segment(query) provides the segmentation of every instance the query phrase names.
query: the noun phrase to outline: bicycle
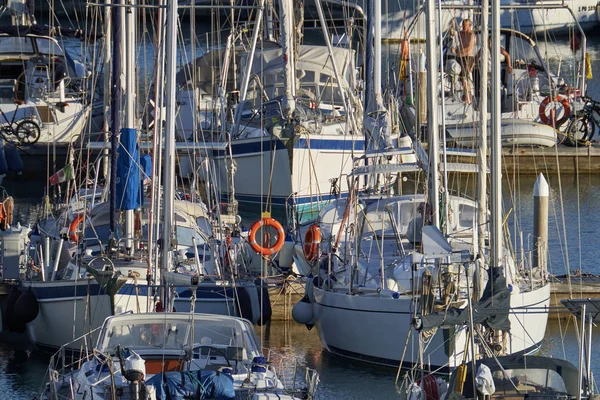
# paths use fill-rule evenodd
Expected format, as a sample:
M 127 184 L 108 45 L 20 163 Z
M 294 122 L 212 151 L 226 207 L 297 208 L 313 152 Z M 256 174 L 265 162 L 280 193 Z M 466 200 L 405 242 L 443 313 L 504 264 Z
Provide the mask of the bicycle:
M 597 126 L 600 125 L 600 101 L 596 101 L 588 97 L 582 96 L 584 103 L 583 109 L 578 112 L 573 114 L 570 119 L 564 132 L 561 142 L 569 146 L 585 146 L 589 145 L 596 132 Z
M 10 121 L 6 114 L 0 108 L 0 113 L 6 122 L 0 128 L 0 136 L 7 141 L 10 141 L 10 137 L 15 136 L 21 145 L 33 145 L 39 140 L 41 132 L 39 124 L 33 120 L 25 118 L 15 121 L 18 109 L 20 108 L 18 103 Z

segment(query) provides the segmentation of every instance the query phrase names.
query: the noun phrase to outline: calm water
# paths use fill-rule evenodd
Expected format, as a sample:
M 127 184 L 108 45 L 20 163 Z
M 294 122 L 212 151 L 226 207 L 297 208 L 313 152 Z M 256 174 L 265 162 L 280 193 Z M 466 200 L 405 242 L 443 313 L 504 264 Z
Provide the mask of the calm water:
M 293 360 L 299 371 L 305 366 L 316 368 L 321 376 L 319 399 L 393 399 L 398 397 L 394 384 L 395 371 L 333 357 L 323 351 L 316 331 L 309 331 L 293 322 L 274 322 L 268 332 L 263 329 L 259 332 L 268 346 L 285 360 Z M 565 175 L 561 177 L 563 202 L 561 206 L 558 176 L 547 177 L 551 186 L 550 237 L 550 270 L 555 274 L 564 274 L 568 268 L 600 273 L 600 265 L 596 262 L 600 257 L 597 235 L 600 224 L 600 213 L 598 209 L 598 199 L 600 195 L 600 176 L 581 176 Z M 32 399 L 38 394 L 45 376 L 48 360 L 47 356 L 34 351 L 23 336 L 1 334 L 0 339 L 0 399 Z M 543 354 L 564 358 L 577 364 L 578 351 L 577 341 L 572 324 L 550 322 L 542 350 Z M 43 194 L 43 183 L 22 182 L 17 179 L 4 182 L 8 192 L 26 204 L 20 206 L 20 220 L 24 222 L 34 221 L 41 208 L 36 204 Z M 515 209 L 519 218 L 511 220 L 511 227 L 518 223 L 526 233 L 531 233 L 532 205 L 532 194 L 535 177 L 520 177 L 517 189 L 505 187 L 505 195 L 515 192 Z M 596 72 L 600 75 L 600 41 L 591 36 L 587 42 Z M 590 82 L 588 94 L 600 99 L 600 79 L 596 78 Z M 570 51 L 565 40 L 555 54 L 565 54 Z M 594 374 L 600 374 L 600 357 L 592 362 Z M 594 349 L 600 347 L 600 330 L 595 329 Z M 246 210 L 248 216 L 246 223 L 251 223 L 252 210 Z M 286 368 L 286 375 L 291 374 L 292 368 Z M 564 206 L 564 224 L 561 214 Z M 254 216 L 261 210 L 256 209 Z

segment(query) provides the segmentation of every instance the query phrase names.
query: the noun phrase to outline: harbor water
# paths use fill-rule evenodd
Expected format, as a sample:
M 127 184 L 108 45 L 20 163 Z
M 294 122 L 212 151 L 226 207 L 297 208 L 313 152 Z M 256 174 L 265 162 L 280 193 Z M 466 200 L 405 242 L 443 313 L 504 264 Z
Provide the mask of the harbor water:
M 291 361 L 285 371 L 286 375 L 293 374 L 295 368 L 300 374 L 304 367 L 316 368 L 321 378 L 318 394 L 319 399 L 394 399 L 400 397 L 394 384 L 396 373 L 394 369 L 379 367 L 357 361 L 353 361 L 329 355 L 322 348 L 316 329 L 310 331 L 292 321 L 273 321 L 269 327 L 257 328 L 265 346 L 271 348 L 273 358 Z M 550 270 L 555 276 L 576 270 L 600 274 L 600 234 L 600 202 L 600 175 L 553 175 L 548 177 L 551 190 L 549 232 Z M 43 382 L 46 377 L 49 355 L 34 350 L 24 335 L 2 334 L 0 338 L 0 400 L 32 399 L 39 395 Z M 578 360 L 578 349 L 577 336 L 573 321 L 560 320 L 549 323 L 541 354 L 567 359 L 577 366 Z M 44 182 L 24 182 L 15 177 L 5 180 L 6 191 L 15 197 L 19 207 L 18 219 L 23 223 L 33 223 L 39 213 Z M 513 212 L 518 218 L 509 220 L 509 225 L 518 226 L 529 235 L 532 231 L 533 201 L 533 185 L 537 176 L 520 176 L 516 185 L 504 185 L 505 197 L 512 196 L 516 199 Z M 588 37 L 588 49 L 596 75 L 589 85 L 588 95 L 600 100 L 600 36 Z M 247 210 L 243 218 L 247 227 L 261 214 L 258 206 L 255 210 Z M 600 376 L 600 358 L 596 354 L 592 361 L 592 369 L 595 375 Z M 592 349 L 600 349 L 600 329 L 595 328 Z M 404 346 L 405 337 L 398 337 L 398 347 Z M 568 39 L 563 39 L 565 52 L 569 51 Z

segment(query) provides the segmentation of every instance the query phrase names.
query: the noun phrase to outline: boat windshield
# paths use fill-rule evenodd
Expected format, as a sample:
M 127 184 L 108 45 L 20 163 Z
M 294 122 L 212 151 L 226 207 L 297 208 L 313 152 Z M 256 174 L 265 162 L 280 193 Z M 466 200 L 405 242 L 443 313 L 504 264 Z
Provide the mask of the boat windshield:
M 191 326 L 189 322 L 185 321 L 166 321 L 165 318 L 157 318 L 153 320 L 136 321 L 134 322 L 123 319 L 111 323 L 101 343 L 100 350 L 106 352 L 113 353 L 118 346 L 135 350 L 149 347 L 176 350 L 181 350 L 188 343 L 188 339 Z
M 493 372 L 493 376 L 496 389 L 496 394 L 507 394 L 519 392 L 522 393 L 562 394 L 569 394 L 565 382 L 560 374 L 553 370 L 542 368 L 528 368 L 526 369 L 506 369 L 506 374 L 501 371 L 497 371 Z
M 129 315 L 113 319 L 108 322 L 99 340 L 99 349 L 103 352 L 114 353 L 117 346 L 124 348 L 129 348 L 137 351 L 143 349 L 159 348 L 163 350 L 182 350 L 188 347 L 205 346 L 243 348 L 248 356 L 255 356 L 260 354 L 259 341 L 253 333 L 253 328 L 245 321 L 220 317 L 210 318 L 197 318 L 193 320 L 180 318 L 170 318 L 168 314 L 153 316 L 149 316 L 142 319 L 133 318 Z
M 0 53 L 4 54 L 25 53 L 35 53 L 34 49 L 33 44 L 30 38 L 26 37 L 11 37 L 13 36 L 6 37 L 0 36 Z

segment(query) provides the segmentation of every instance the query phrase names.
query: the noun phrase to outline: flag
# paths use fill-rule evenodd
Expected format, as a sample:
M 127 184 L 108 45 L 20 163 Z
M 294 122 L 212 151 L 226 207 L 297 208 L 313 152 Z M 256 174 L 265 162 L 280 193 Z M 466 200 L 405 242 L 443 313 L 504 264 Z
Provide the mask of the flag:
M 63 182 L 74 179 L 74 174 L 73 167 L 71 163 L 69 163 L 63 168 L 54 174 L 49 178 L 49 181 L 50 185 L 56 185 Z

